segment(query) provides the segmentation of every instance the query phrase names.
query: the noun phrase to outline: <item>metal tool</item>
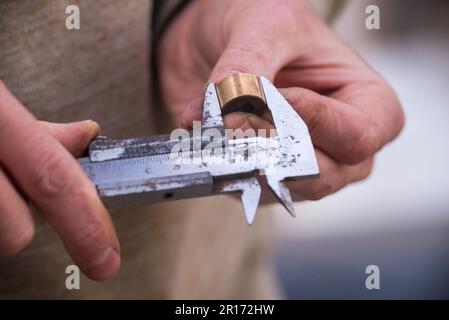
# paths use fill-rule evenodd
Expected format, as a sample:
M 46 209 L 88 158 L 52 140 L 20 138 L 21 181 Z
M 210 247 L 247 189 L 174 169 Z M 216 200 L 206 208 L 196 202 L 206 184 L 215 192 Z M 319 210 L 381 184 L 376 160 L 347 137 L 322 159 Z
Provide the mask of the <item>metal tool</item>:
M 319 170 L 310 136 L 306 125 L 297 113 L 268 79 L 245 74 L 235 74 L 225 79 L 217 85 L 209 82 L 205 91 L 202 120 L 192 131 L 181 136 L 173 134 L 120 140 L 116 140 L 101 136 L 92 141 L 89 148 L 89 157 L 78 159 L 84 171 L 96 187 L 101 198 L 108 207 L 119 207 L 221 194 L 235 192 L 240 192 L 248 224 L 253 222 L 261 193 L 261 188 L 257 178 L 265 175 L 268 186 L 291 215 L 295 216 L 291 195 L 284 181 L 319 177 Z M 268 137 L 254 136 L 231 139 L 223 124 L 222 114 L 239 110 L 260 114 L 264 108 L 268 108 L 272 116 L 277 135 Z

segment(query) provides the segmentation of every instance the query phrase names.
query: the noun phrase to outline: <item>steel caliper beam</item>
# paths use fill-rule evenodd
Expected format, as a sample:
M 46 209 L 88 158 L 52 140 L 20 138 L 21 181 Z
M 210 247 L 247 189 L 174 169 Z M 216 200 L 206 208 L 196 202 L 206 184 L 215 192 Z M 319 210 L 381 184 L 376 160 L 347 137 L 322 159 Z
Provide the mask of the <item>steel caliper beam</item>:
M 108 207 L 119 207 L 221 194 L 232 192 L 240 192 L 248 224 L 253 222 L 262 190 L 256 176 L 266 175 L 268 186 L 291 215 L 295 215 L 292 200 L 284 181 L 318 177 L 319 171 L 309 133 L 305 123 L 268 79 L 244 74 L 236 74 L 227 78 L 217 85 L 210 83 L 206 86 L 201 125 L 182 137 L 171 134 L 150 137 L 116 140 L 105 137 L 99 137 L 92 141 L 89 148 L 89 156 L 78 160 L 84 171 L 96 187 L 100 196 Z M 227 112 L 248 111 L 260 114 L 264 107 L 271 112 L 277 136 L 271 137 L 254 136 L 231 139 L 226 136 L 222 114 Z

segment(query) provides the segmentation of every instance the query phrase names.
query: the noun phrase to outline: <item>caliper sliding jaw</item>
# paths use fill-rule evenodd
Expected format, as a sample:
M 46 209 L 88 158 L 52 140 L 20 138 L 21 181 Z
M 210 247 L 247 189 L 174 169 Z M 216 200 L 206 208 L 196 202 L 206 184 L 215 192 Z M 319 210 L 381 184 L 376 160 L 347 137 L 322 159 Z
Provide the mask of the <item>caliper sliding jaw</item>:
M 179 145 L 180 140 L 169 135 L 117 140 L 101 136 L 92 141 L 89 147 L 89 157 L 78 159 L 83 170 L 96 187 L 100 196 L 107 207 L 120 207 L 236 192 L 240 191 L 247 222 L 252 225 L 260 198 L 261 188 L 256 176 L 261 171 L 266 177 L 267 184 L 278 199 L 291 215 L 295 216 L 291 195 L 284 181 L 319 177 L 319 171 L 313 147 L 307 126 L 297 113 L 268 79 L 244 74 L 231 75 L 231 88 L 234 95 L 230 98 L 223 94 L 223 87 L 210 83 L 206 86 L 200 132 L 199 137 L 191 133 L 188 138 L 189 154 L 186 162 L 185 152 L 173 152 L 174 148 Z M 245 79 L 256 80 L 259 92 L 259 98 L 263 98 L 264 104 L 271 112 L 277 136 L 229 139 L 223 134 L 216 150 L 205 152 L 211 139 L 203 135 L 209 128 L 225 134 L 222 112 L 223 107 L 227 102 L 232 101 L 232 111 L 238 110 L 238 99 L 245 96 L 240 91 L 244 86 Z M 254 92 L 249 92 L 246 97 L 254 98 Z M 195 146 L 200 146 L 198 150 L 191 149 Z

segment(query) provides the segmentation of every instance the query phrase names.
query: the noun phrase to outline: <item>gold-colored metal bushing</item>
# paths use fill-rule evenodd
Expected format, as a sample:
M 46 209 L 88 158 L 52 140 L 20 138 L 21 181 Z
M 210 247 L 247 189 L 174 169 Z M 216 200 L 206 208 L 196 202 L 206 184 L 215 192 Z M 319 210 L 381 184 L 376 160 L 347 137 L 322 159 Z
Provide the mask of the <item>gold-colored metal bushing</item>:
M 237 111 L 253 113 L 259 115 L 263 113 L 266 109 L 266 100 L 260 82 L 259 77 L 255 75 L 242 73 L 236 73 L 225 78 L 216 85 L 217 93 L 223 114 Z

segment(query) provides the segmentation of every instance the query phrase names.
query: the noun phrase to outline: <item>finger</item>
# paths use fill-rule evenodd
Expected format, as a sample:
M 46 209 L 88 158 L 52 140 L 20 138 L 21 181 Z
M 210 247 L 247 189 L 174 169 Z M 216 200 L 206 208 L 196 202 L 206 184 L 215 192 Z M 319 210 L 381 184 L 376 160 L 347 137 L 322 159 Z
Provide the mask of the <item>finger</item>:
M 217 59 L 214 67 L 209 77 L 209 80 L 217 83 L 227 76 L 236 73 L 249 73 L 273 79 L 275 75 L 281 68 L 285 64 L 295 56 L 297 48 L 297 42 L 291 39 L 296 36 L 289 31 L 287 22 L 282 26 L 262 18 L 259 14 L 249 14 L 243 19 L 236 19 L 237 23 L 234 24 L 227 37 L 227 43 Z M 201 119 L 201 115 L 202 105 L 198 99 L 191 102 L 186 108 L 182 108 L 181 122 L 183 127 L 190 129 L 192 121 Z M 291 18 L 291 13 L 286 13 L 283 10 L 283 14 Z
M 358 108 L 363 112 L 369 115 L 372 120 L 370 123 L 370 127 L 380 142 L 380 145 L 384 145 L 394 139 L 400 132 L 404 125 L 405 119 L 403 110 L 399 101 L 391 87 L 381 80 L 364 83 L 360 82 L 350 84 L 332 93 L 330 97 L 354 106 Z
M 325 41 L 317 42 L 311 46 L 308 54 L 297 60 L 277 74 L 275 82 L 277 86 L 286 88 L 293 87 L 300 87 L 307 88 L 328 96 L 331 101 L 339 101 L 344 104 L 358 109 L 362 113 L 369 117 L 368 121 L 362 120 L 372 134 L 368 134 L 364 137 L 368 140 L 375 138 L 374 148 L 386 144 L 399 134 L 404 125 L 404 114 L 399 101 L 391 87 L 378 75 L 358 56 L 338 39 L 334 36 Z M 361 153 L 365 159 L 374 153 L 372 146 Z M 333 43 L 334 50 L 326 50 L 330 43 Z M 364 148 L 366 144 L 362 143 L 354 149 Z M 316 52 L 321 52 L 317 56 Z
M 267 111 L 259 117 L 253 114 L 240 112 L 235 112 L 224 115 L 224 123 L 226 128 L 241 128 L 245 121 L 247 120 L 251 121 L 247 125 L 253 125 L 252 129 L 265 129 L 269 130 L 274 128 L 272 124 L 273 122 L 270 113 Z M 190 102 L 185 109 L 182 115 L 182 119 L 181 123 L 182 127 L 188 130 L 192 130 L 194 121 L 200 121 L 202 117 L 202 105 L 203 99 L 195 99 Z M 266 121 L 259 121 L 264 120 Z
M 38 123 L 34 118 L 14 97 L 0 82 L 0 158 L 5 168 L 10 172 L 14 179 L 23 189 L 43 216 L 55 229 L 63 241 L 68 251 L 79 266 L 88 276 L 94 279 L 104 279 L 110 277 L 118 270 L 120 263 L 118 241 L 109 215 L 101 202 L 93 185 L 84 174 L 81 168 L 65 148 Z
M 202 104 L 203 102 L 203 98 L 198 98 L 193 100 L 188 104 L 184 110 L 181 115 L 181 126 L 186 129 L 188 130 L 192 130 L 193 128 L 193 122 L 196 121 L 200 121 L 202 118 L 202 114 L 203 108 Z
M 319 150 L 315 150 L 320 171 L 320 178 L 315 180 L 308 180 L 291 182 L 287 182 L 295 201 L 305 200 L 318 200 L 326 196 L 336 192 L 350 183 L 362 180 L 369 176 L 373 165 L 373 159 L 371 158 L 354 165 L 341 165 L 328 156 L 323 152 Z
M 54 123 L 43 121 L 38 122 L 73 155 L 76 157 L 81 156 L 88 146 L 92 139 L 96 137 L 100 132 L 100 127 L 98 123 L 90 120 L 82 121 L 64 124 L 60 123 Z
M 256 115 L 250 113 L 240 112 L 235 112 L 224 115 L 224 123 L 226 128 L 235 129 L 239 129 L 244 132 L 251 130 L 255 132 L 255 135 L 258 135 L 258 131 L 263 130 L 267 131 L 274 129 L 274 126 L 268 121 Z
M 0 169 L 0 255 L 10 256 L 16 254 L 27 246 L 34 236 L 35 229 L 32 217 L 27 205 L 21 196 L 16 191 L 1 168 Z
M 298 49 L 298 41 L 292 41 L 298 37 L 293 33 L 295 21 L 291 12 L 286 11 L 276 10 L 276 14 L 281 15 L 285 18 L 283 24 L 276 23 L 276 19 L 265 19 L 260 13 L 254 14 L 250 14 L 240 18 L 238 16 L 229 33 L 229 40 L 225 48 L 214 67 L 210 76 L 210 80 L 216 83 L 229 75 L 236 73 L 249 73 L 266 77 L 273 80 L 277 72 L 288 62 L 293 59 Z
M 309 129 L 314 145 L 326 153 L 339 162 L 349 164 L 354 164 L 365 160 L 371 157 L 384 143 L 382 136 L 378 132 L 375 120 L 362 110 L 352 105 L 324 96 L 318 94 L 310 90 L 299 88 L 287 88 L 280 91 L 306 123 Z
M 242 129 L 240 130 L 252 129 L 256 130 L 261 129 L 270 130 L 275 128 L 265 115 L 261 117 L 254 114 L 243 112 L 234 112 L 226 114 L 223 118 L 225 127 L 232 129 Z M 187 106 L 185 111 L 183 114 L 182 127 L 190 131 L 193 127 L 192 126 L 193 121 L 200 121 L 202 116 L 202 110 L 201 99 L 195 99 Z

